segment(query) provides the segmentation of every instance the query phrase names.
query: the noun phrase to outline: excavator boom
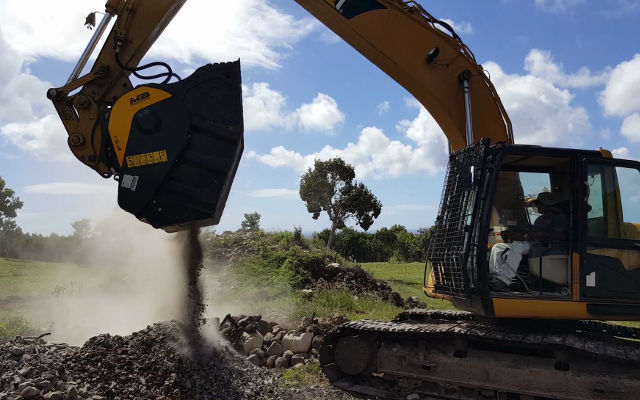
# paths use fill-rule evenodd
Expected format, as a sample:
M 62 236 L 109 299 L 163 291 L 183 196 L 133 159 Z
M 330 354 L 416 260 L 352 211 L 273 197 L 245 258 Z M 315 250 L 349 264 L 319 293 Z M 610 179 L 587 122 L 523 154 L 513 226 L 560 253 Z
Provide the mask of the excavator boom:
M 494 87 L 468 47 L 464 44 L 448 24 L 433 17 L 414 1 L 390 0 L 295 0 L 304 8 L 411 93 L 427 110 L 439 124 L 449 141 L 452 151 L 457 151 L 483 138 L 488 138 L 494 143 L 513 143 L 513 135 L 509 118 Z

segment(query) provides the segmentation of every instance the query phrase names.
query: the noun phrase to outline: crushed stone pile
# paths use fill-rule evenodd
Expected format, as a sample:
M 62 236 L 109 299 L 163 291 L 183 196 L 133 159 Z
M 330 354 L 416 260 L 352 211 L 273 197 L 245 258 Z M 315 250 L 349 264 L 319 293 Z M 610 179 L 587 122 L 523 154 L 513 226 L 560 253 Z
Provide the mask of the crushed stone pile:
M 196 362 L 187 356 L 185 349 L 187 343 L 180 339 L 178 323 L 173 322 L 155 324 L 125 337 L 106 334 L 93 337 L 81 347 L 49 343 L 41 338 L 29 338 L 17 337 L 11 341 L 0 344 L 0 400 L 27 400 L 32 399 L 65 400 L 88 399 L 94 400 L 123 399 L 206 399 L 227 400 L 262 399 L 346 399 L 351 397 L 331 387 L 301 389 L 286 387 L 277 375 L 266 369 L 260 369 L 236 354 L 233 350 L 209 346 Z
M 255 315 L 239 315 L 235 316 L 227 315 L 222 321 L 220 327 L 221 334 L 226 338 L 239 353 L 245 355 L 250 362 L 259 367 L 278 368 L 300 368 L 307 364 L 318 363 L 319 349 L 323 344 L 326 333 L 335 326 L 348 321 L 346 317 L 336 314 L 329 318 L 319 318 L 305 317 L 297 327 L 288 329 L 274 322 L 265 321 L 260 314 Z

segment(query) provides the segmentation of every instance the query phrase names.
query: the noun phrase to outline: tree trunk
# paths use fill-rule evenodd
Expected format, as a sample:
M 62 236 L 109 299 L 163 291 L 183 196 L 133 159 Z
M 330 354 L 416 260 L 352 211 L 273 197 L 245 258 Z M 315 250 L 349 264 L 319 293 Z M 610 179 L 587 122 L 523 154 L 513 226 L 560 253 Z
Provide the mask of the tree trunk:
M 331 251 L 332 249 L 333 242 L 335 233 L 337 227 L 337 223 L 336 221 L 332 221 L 331 229 L 330 230 L 330 234 L 327 243 L 327 250 Z

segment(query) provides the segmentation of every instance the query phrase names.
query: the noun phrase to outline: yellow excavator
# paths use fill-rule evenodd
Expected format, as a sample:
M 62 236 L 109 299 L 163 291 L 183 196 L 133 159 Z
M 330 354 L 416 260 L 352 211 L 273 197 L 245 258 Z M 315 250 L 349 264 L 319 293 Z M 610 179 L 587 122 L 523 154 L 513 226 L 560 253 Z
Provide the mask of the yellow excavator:
M 640 215 L 636 196 L 640 183 L 640 162 L 612 158 L 608 150 L 578 150 L 514 144 L 510 119 L 486 73 L 451 26 L 427 13 L 416 1 L 388 0 L 295 0 L 299 4 L 406 89 L 432 114 L 450 142 L 450 157 L 439 210 L 425 268 L 425 295 L 451 302 L 459 311 L 405 311 L 394 322 L 354 321 L 339 326 L 326 336 L 320 355 L 322 369 L 333 384 L 358 395 L 378 398 L 513 399 L 640 399 L 640 329 L 601 322 L 611 320 L 640 320 Z M 181 81 L 165 63 L 166 72 L 150 77 L 164 81 L 133 87 L 128 76 L 146 77 L 138 63 L 185 0 L 108 0 L 105 15 L 66 85 L 48 92 L 68 132 L 70 149 L 81 161 L 105 177 L 114 176 L 119 184 L 118 204 L 152 226 L 172 231 L 194 222 L 202 226 L 218 223 L 243 149 L 242 109 L 239 62 L 206 65 Z M 112 16 L 117 19 L 89 74 L 79 74 Z

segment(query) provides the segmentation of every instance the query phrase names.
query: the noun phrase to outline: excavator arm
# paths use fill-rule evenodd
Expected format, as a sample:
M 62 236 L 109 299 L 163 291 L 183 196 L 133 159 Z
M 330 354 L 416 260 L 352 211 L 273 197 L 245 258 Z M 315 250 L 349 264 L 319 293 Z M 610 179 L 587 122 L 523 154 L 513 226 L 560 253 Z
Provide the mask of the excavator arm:
M 208 65 L 200 68 L 191 76 L 181 81 L 169 83 L 176 75 L 166 63 L 152 63 L 166 68 L 166 72 L 154 75 L 165 81 L 134 87 L 129 77 L 131 73 L 142 79 L 137 65 L 186 0 L 107 0 L 104 18 L 66 84 L 47 92 L 69 134 L 68 143 L 76 158 L 106 178 L 112 176 L 119 182 L 118 201 L 122 208 L 155 227 L 173 231 L 195 221 L 201 226 L 218 223 L 243 149 L 242 105 L 239 62 Z M 448 24 L 433 17 L 414 1 L 388 0 L 295 0 L 317 18 L 415 96 L 433 116 L 448 138 L 451 150 L 456 151 L 482 138 L 489 138 L 493 142 L 513 143 L 510 121 L 495 89 L 472 53 Z M 89 73 L 78 76 L 112 16 L 117 18 Z
M 493 142 L 513 143 L 511 123 L 494 87 L 480 65 L 476 61 L 473 54 L 448 24 L 433 17 L 414 1 L 390 0 L 295 0 L 304 8 L 406 89 L 422 104 L 438 123 L 449 140 L 451 150 L 457 151 L 482 138 L 488 138 Z
M 205 65 L 182 81 L 166 63 L 151 63 L 155 67 L 164 67 L 167 71 L 150 77 L 139 72 L 138 64 L 186 0 L 107 0 L 105 15 L 66 84 L 62 87 L 49 89 L 47 96 L 53 103 L 68 133 L 68 145 L 79 160 L 106 178 L 113 176 L 119 182 L 118 201 L 122 208 L 155 227 L 170 231 L 181 229 L 193 221 L 201 226 L 214 224 L 219 221 L 243 148 L 243 133 L 240 70 L 239 62 Z M 114 16 L 115 22 L 89 73 L 79 76 L 100 37 Z M 132 73 L 139 78 L 164 78 L 164 82 L 141 85 L 135 88 L 129 78 Z M 175 77 L 177 82 L 169 83 Z

